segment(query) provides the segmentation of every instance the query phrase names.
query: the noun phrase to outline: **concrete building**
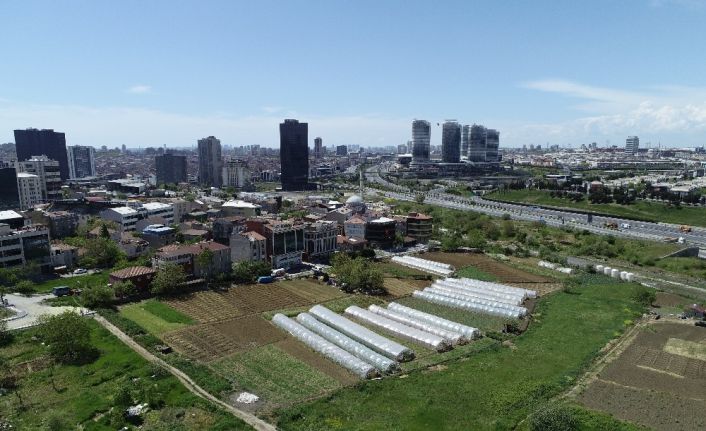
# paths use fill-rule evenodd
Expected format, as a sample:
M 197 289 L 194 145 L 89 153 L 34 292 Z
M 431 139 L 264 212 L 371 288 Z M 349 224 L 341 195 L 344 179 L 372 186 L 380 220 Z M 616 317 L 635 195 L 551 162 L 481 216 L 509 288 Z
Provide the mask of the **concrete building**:
M 40 183 L 42 200 L 48 202 L 62 199 L 62 182 L 59 163 L 58 161 L 50 159 L 42 154 L 41 156 L 33 156 L 26 160 L 17 162 L 16 167 L 18 173 L 26 173 L 36 175 L 39 179 Z
M 308 123 L 301 123 L 297 120 L 293 119 L 287 119 L 279 125 L 280 137 L 280 150 L 281 178 L 282 190 L 287 191 L 295 191 L 308 190 L 310 187 L 308 181 L 309 170 L 308 139 Z
M 221 187 L 222 183 L 222 166 L 221 143 L 218 139 L 213 136 L 198 140 L 198 155 L 199 167 L 198 180 L 199 184 L 212 187 Z
M 132 208 L 126 206 L 124 207 L 119 207 L 109 208 L 101 211 L 99 215 L 102 219 L 115 222 L 120 227 L 121 231 L 134 231 L 136 223 L 141 219 L 138 211 Z
M 95 164 L 95 149 L 90 146 L 67 146 L 67 156 L 69 168 L 69 179 L 77 179 L 97 176 L 96 175 Z
M 425 162 L 429 160 L 430 148 L 431 126 L 429 122 L 424 120 L 414 120 L 412 124 L 412 152 L 413 162 Z
M 304 248 L 304 226 L 290 221 L 276 221 L 270 220 L 256 219 L 247 221 L 247 230 L 256 232 L 266 238 L 266 253 L 269 261 L 274 268 L 289 268 L 301 265 Z
M 237 189 L 241 189 L 247 186 L 250 182 L 251 173 L 245 161 L 236 159 L 230 159 L 224 162 L 222 170 L 222 183 L 223 187 L 233 187 Z
M 44 202 L 42 198 L 42 184 L 39 177 L 37 175 L 21 172 L 16 174 L 17 182 L 17 187 L 20 209 L 25 210 L 29 209 Z
M 50 212 L 44 212 L 40 213 L 39 218 L 40 223 L 49 227 L 51 237 L 54 239 L 58 239 L 75 235 L 79 224 L 79 218 L 76 213 L 65 211 L 54 211 Z
M 230 238 L 231 261 L 234 263 L 245 261 L 267 261 L 266 246 L 266 238 L 257 232 L 251 231 L 246 232 L 233 232 Z
M 71 269 L 78 265 L 78 248 L 67 244 L 60 243 L 50 245 L 50 253 L 51 265 L 53 268 L 62 267 L 66 267 L 66 269 Z
M 447 163 L 460 163 L 461 147 L 461 126 L 454 120 L 448 120 L 443 123 L 442 130 L 442 162 Z
M 339 156 L 347 156 L 348 152 L 347 146 L 345 145 L 340 145 L 336 146 L 336 155 Z
M 470 144 L 470 125 L 462 125 L 461 142 L 461 157 L 468 157 Z
M 164 220 L 164 224 L 171 225 L 174 221 L 174 211 L 172 205 L 167 203 L 157 202 L 148 202 L 137 208 L 140 213 L 142 219 L 155 219 L 160 218 Z
M 17 229 L 12 229 L 8 224 L 0 224 L 0 267 L 10 267 L 24 265 L 30 261 L 35 262 L 42 266 L 51 264 L 50 257 L 50 241 L 49 230 L 44 226 L 39 225 L 24 227 Z
M 346 237 L 350 238 L 354 238 L 365 239 L 366 235 L 366 227 L 367 223 L 365 219 L 359 215 L 355 215 L 345 221 L 344 226 L 344 232 Z
M 413 212 L 406 217 L 406 235 L 421 243 L 426 243 L 432 237 L 433 229 L 433 218 L 424 214 Z
M 337 242 L 338 226 L 336 222 L 330 221 L 316 221 L 318 222 L 308 224 L 304 229 L 304 234 L 305 252 L 307 259 L 316 259 L 329 256 L 337 250 Z
M 626 140 L 625 150 L 625 154 L 633 155 L 637 153 L 639 148 L 639 137 L 637 136 L 629 136 Z
M 314 157 L 316 161 L 320 160 L 323 156 L 323 147 L 322 138 L 317 136 L 314 140 Z
M 183 266 L 187 274 L 200 278 L 207 276 L 209 272 L 213 275 L 224 273 L 230 273 L 231 269 L 231 252 L 229 247 L 215 242 L 210 241 L 195 244 L 185 245 L 168 245 L 159 249 L 155 254 L 152 260 L 153 267 L 159 268 L 169 263 Z M 198 256 L 207 249 L 212 252 L 213 258 L 209 267 L 203 266 L 199 261 Z
M 168 152 L 167 153 L 155 156 L 156 181 L 157 185 L 168 184 L 177 184 L 187 182 L 187 159 L 185 155 L 179 155 Z
M 174 228 L 160 224 L 153 224 L 145 227 L 142 231 L 142 238 L 149 243 L 150 247 L 157 248 L 173 243 L 176 239 L 176 231 Z
M 221 207 L 222 215 L 227 217 L 229 216 L 252 217 L 259 216 L 261 213 L 261 209 L 260 205 L 247 202 L 243 200 L 231 200 L 224 203 Z
M 25 161 L 37 155 L 44 155 L 50 159 L 58 162 L 60 175 L 61 180 L 66 180 L 70 178 L 69 173 L 69 167 L 65 135 L 64 133 L 56 132 L 51 129 L 44 129 L 40 130 L 31 128 L 23 130 L 14 130 L 17 159 L 19 161 Z
M 11 229 L 18 229 L 24 226 L 25 222 L 24 217 L 20 214 L 13 210 L 7 210 L 3 211 L 0 211 L 0 224 L 4 224 L 8 225 Z
M 366 229 L 365 238 L 370 245 L 377 248 L 386 249 L 391 248 L 395 240 L 396 228 L 396 220 L 385 217 L 380 217 L 380 218 L 372 220 L 367 224 Z

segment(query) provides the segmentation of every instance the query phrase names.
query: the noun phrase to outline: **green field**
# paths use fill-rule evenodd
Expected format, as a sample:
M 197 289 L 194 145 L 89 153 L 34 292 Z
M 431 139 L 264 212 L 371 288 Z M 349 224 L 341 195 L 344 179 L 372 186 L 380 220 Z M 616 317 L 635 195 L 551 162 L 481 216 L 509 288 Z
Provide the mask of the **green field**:
M 695 257 L 671 257 L 667 258 L 661 259 L 656 262 L 656 266 L 668 271 L 706 279 L 706 261 Z
M 685 206 L 677 207 L 669 207 L 663 203 L 638 200 L 629 205 L 622 205 L 614 203 L 606 204 L 592 204 L 587 200 L 576 202 L 567 199 L 550 197 L 550 191 L 538 190 L 509 190 L 490 194 L 488 198 L 508 201 L 550 206 L 572 208 L 603 213 L 620 217 L 627 217 L 646 221 L 661 222 L 699 226 L 706 226 L 706 208 Z
M 211 363 L 211 367 L 222 376 L 226 376 L 243 390 L 255 393 L 265 401 L 277 404 L 286 404 L 317 396 L 341 387 L 341 383 L 297 359 L 273 345 L 268 345 Z
M 54 287 L 63 286 L 67 286 L 73 289 L 77 288 L 79 289 L 83 289 L 89 286 L 108 284 L 109 274 L 106 270 L 98 274 L 90 274 L 66 278 L 58 278 L 35 284 L 35 288 L 38 293 L 44 293 L 51 292 Z
M 123 344 L 106 330 L 93 321 L 88 321 L 92 331 L 92 344 L 100 350 L 100 356 L 95 362 L 81 366 L 69 365 L 56 365 L 52 368 L 40 365 L 41 358 L 45 357 L 45 348 L 36 340 L 31 340 L 36 331 L 30 330 L 16 333 L 15 339 L 11 344 L 0 349 L 0 356 L 8 360 L 11 367 L 21 373 L 19 388 L 20 398 L 13 392 L 0 397 L 0 416 L 17 430 L 60 429 L 112 430 L 117 428 L 109 423 L 113 398 L 121 387 L 129 385 L 133 390 L 134 401 L 144 402 L 149 391 L 152 402 L 151 411 L 146 414 L 143 429 L 176 430 L 205 429 L 233 430 L 250 428 L 230 415 L 215 409 L 189 392 L 177 379 L 163 372 L 155 372 L 155 368 Z M 32 372 L 27 373 L 17 364 L 38 359 Z M 50 419 L 54 422 L 55 428 L 47 428 Z
M 194 323 L 192 319 L 163 303 L 153 299 L 121 307 L 120 311 L 123 316 L 138 324 L 152 334 L 158 336 L 163 333 L 181 328 Z
M 467 266 L 457 271 L 457 276 L 462 277 L 476 279 L 484 281 L 499 281 L 498 277 L 490 273 L 481 270 L 476 267 L 472 266 Z
M 409 373 L 406 377 L 364 382 L 352 389 L 343 389 L 324 399 L 281 411 L 279 425 L 286 430 L 322 429 L 391 430 L 451 429 L 496 430 L 510 429 L 571 385 L 607 342 L 621 333 L 626 323 L 639 316 L 643 309 L 631 298 L 640 287 L 632 284 L 612 283 L 602 277 L 584 276 L 577 291 L 570 293 L 560 292 L 541 298 L 528 331 L 513 340 L 515 348 L 493 347 L 479 352 L 462 361 L 448 362 L 446 368 L 431 372 L 417 371 Z

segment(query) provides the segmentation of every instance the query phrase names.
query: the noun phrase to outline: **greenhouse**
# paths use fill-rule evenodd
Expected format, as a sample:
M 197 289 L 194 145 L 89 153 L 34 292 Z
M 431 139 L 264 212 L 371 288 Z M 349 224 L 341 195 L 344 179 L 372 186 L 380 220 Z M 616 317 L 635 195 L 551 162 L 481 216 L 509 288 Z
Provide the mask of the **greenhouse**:
M 519 312 L 505 309 L 487 306 L 480 304 L 453 298 L 448 296 L 435 294 L 417 290 L 412 293 L 412 296 L 432 303 L 479 313 L 483 313 L 510 318 L 519 318 L 521 317 Z
M 478 329 L 449 320 L 427 313 L 394 302 L 387 304 L 387 308 L 398 313 L 410 316 L 448 330 L 454 332 L 460 333 L 469 340 L 477 338 L 481 335 Z
M 451 331 L 427 322 L 422 321 L 414 317 L 406 315 L 374 305 L 370 305 L 368 309 L 370 312 L 411 327 L 441 337 L 453 345 L 464 344 L 468 341 L 461 333 Z
M 399 369 L 398 363 L 372 350 L 360 343 L 332 328 L 322 323 L 308 313 L 300 313 L 296 318 L 298 323 L 325 339 L 343 349 L 362 360 L 374 366 L 382 372 L 387 374 L 395 372 Z
M 442 276 L 448 276 L 454 272 L 454 268 L 450 265 L 433 261 L 410 256 L 393 256 L 391 260 L 398 264 L 429 273 Z
M 445 296 L 456 299 L 468 302 L 500 309 L 504 309 L 510 311 L 519 313 L 520 316 L 524 316 L 527 312 L 526 308 L 505 303 L 476 297 L 453 291 L 452 289 L 440 288 L 435 288 L 426 288 L 422 291 L 433 294 Z
M 377 376 L 378 372 L 376 368 L 360 359 L 309 330 L 293 320 L 279 313 L 273 317 L 272 322 L 277 326 L 286 331 L 299 340 L 314 350 L 336 363 L 351 371 L 353 373 L 362 378 L 371 378 Z
M 408 361 L 414 359 L 414 352 L 410 349 L 400 344 L 378 334 L 320 305 L 315 305 L 309 311 L 316 319 L 346 335 L 356 341 L 363 344 L 373 350 L 386 356 L 391 359 L 401 362 Z
M 349 306 L 344 312 L 360 320 L 385 330 L 392 334 L 435 350 L 438 351 L 445 351 L 450 349 L 451 345 L 443 338 L 439 336 L 411 327 L 356 306 Z
M 492 291 L 524 295 L 525 298 L 536 298 L 537 294 L 536 291 L 514 287 L 507 285 L 498 283 L 479 280 L 466 278 L 446 278 L 444 281 L 459 285 L 478 287 Z
M 444 280 L 439 280 L 430 287 L 442 287 L 454 289 L 464 293 L 472 294 L 501 302 L 504 302 L 515 305 L 521 305 L 524 301 L 524 295 L 519 293 L 508 293 L 489 290 L 478 287 L 474 287 L 466 285 L 455 284 Z

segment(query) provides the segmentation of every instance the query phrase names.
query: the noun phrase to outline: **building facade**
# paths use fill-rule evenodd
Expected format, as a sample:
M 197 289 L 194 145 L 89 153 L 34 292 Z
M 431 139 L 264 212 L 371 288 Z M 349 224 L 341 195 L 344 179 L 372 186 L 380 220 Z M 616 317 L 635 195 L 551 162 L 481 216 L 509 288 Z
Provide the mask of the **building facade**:
M 347 146 L 345 145 L 340 145 L 336 146 L 336 155 L 339 156 L 347 156 L 348 152 Z
M 231 261 L 234 263 L 245 261 L 251 262 L 258 261 L 267 261 L 266 246 L 266 238 L 257 232 L 251 231 L 246 232 L 233 232 L 230 238 Z
M 639 148 L 639 137 L 637 136 L 629 136 L 626 140 L 625 153 L 628 154 L 633 155 L 637 153 Z
M 413 212 L 406 217 L 406 235 L 421 243 L 426 243 L 432 238 L 433 228 L 433 218 L 424 214 Z
M 282 189 L 286 191 L 309 190 L 308 179 L 309 170 L 308 149 L 308 123 L 301 123 L 294 119 L 287 119 L 279 125 L 280 137 L 280 147 L 281 179 Z
M 316 161 L 320 160 L 323 156 L 323 147 L 322 138 L 317 136 L 314 140 L 314 157 Z
M 40 179 L 37 175 L 21 172 L 16 174 L 19 205 L 21 210 L 25 210 L 33 208 L 36 205 L 43 203 L 42 194 L 42 185 Z
M 442 131 L 442 162 L 447 163 L 460 163 L 461 147 L 461 126 L 454 120 L 448 120 L 443 124 Z
M 486 161 L 486 129 L 484 126 L 475 124 L 470 127 L 469 138 L 468 160 L 472 162 L 483 163 Z
M 198 180 L 199 184 L 214 187 L 221 187 L 222 183 L 222 163 L 221 142 L 213 136 L 198 140 L 198 153 L 199 167 Z
M 90 146 L 69 146 L 67 149 L 67 156 L 69 168 L 69 179 L 76 179 L 96 176 L 95 165 L 95 149 Z
M 43 155 L 41 156 L 34 156 L 27 160 L 17 162 L 16 169 L 18 173 L 26 173 L 35 175 L 39 178 L 42 200 L 46 202 L 54 201 L 62 198 L 62 183 L 59 162 L 50 159 Z
M 330 221 L 319 221 L 305 226 L 304 233 L 305 253 L 308 259 L 315 259 L 329 256 L 337 250 L 337 241 L 338 227 L 336 222 Z
M 185 155 L 179 155 L 168 152 L 164 154 L 155 156 L 156 181 L 158 185 L 165 184 L 179 184 L 188 180 L 187 173 L 187 160 Z
M 461 135 L 461 157 L 468 157 L 469 151 L 470 129 L 470 125 L 463 125 Z
M 70 179 L 69 172 L 69 167 L 66 144 L 65 134 L 49 129 L 44 129 L 40 130 L 31 128 L 23 130 L 14 130 L 17 157 L 18 161 L 25 161 L 37 155 L 45 155 L 50 159 L 59 162 L 60 179 L 65 180 Z
M 429 122 L 424 120 L 414 120 L 412 124 L 412 156 L 414 162 L 425 162 L 429 160 L 430 148 L 431 126 Z
M 485 161 L 488 163 L 496 163 L 500 161 L 499 148 L 499 131 L 492 129 L 487 129 L 486 134 L 486 152 Z
M 35 262 L 42 266 L 51 264 L 50 257 L 50 240 L 49 231 L 46 227 L 39 225 L 17 229 L 12 229 L 6 224 L 0 224 L 0 267 L 10 267 L 24 265 L 28 262 Z
M 224 162 L 222 170 L 222 183 L 223 187 L 233 187 L 239 189 L 246 187 L 249 184 L 251 173 L 245 161 L 236 159 L 230 159 Z

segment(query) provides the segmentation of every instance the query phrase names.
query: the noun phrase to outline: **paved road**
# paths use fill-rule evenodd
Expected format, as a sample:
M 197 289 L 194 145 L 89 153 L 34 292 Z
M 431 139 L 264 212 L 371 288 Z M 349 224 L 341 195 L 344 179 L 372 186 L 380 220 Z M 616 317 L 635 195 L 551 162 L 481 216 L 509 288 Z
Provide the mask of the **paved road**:
M 28 328 L 37 324 L 37 318 L 42 314 L 56 315 L 68 310 L 76 311 L 78 313 L 89 314 L 93 312 L 81 307 L 75 307 L 67 306 L 55 307 L 42 303 L 45 299 L 54 298 L 52 294 L 33 295 L 29 297 L 15 294 L 7 294 L 5 297 L 9 303 L 18 314 L 7 321 L 9 330 Z
M 186 388 L 199 397 L 219 406 L 235 416 L 241 419 L 258 431 L 276 431 L 276 427 L 264 421 L 252 414 L 236 408 L 222 401 L 205 390 L 198 385 L 187 375 L 177 368 L 172 366 L 160 358 L 151 353 L 118 328 L 99 315 L 95 315 L 95 320 L 103 326 L 142 357 L 151 362 L 156 363 L 166 369 L 178 379 Z
M 663 223 L 641 222 L 614 217 L 593 216 L 592 223 L 588 222 L 587 215 L 565 210 L 543 208 L 491 201 L 478 196 L 464 197 L 444 193 L 441 188 L 424 193 L 424 203 L 465 211 L 472 211 L 500 217 L 507 214 L 511 219 L 527 221 L 541 221 L 552 227 L 563 227 L 568 226 L 580 229 L 584 229 L 597 234 L 619 236 L 646 240 L 663 241 L 667 238 L 675 238 L 684 237 L 684 245 L 706 247 L 706 228 L 692 228 L 692 232 L 688 233 L 681 232 L 678 225 Z M 366 178 L 370 181 L 381 185 L 388 190 L 381 192 L 375 189 L 369 189 L 370 192 L 379 192 L 390 198 L 407 201 L 415 201 L 418 194 L 404 187 L 389 182 L 383 178 L 387 168 L 384 164 L 371 167 L 366 172 Z M 625 223 L 629 224 L 630 228 L 611 229 L 603 227 L 605 223 L 616 223 L 619 227 Z

